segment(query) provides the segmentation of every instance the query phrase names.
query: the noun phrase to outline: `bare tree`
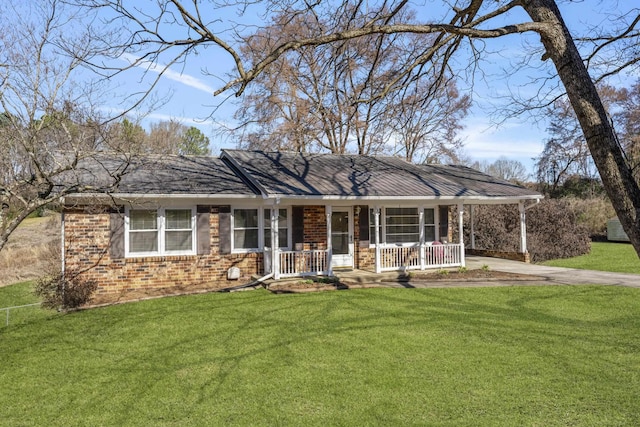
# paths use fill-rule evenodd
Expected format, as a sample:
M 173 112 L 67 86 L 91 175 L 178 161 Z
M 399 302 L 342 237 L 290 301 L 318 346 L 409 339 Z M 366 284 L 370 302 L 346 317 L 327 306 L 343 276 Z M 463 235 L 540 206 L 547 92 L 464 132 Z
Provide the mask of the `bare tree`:
M 477 161 L 471 164 L 472 167 L 488 174 L 494 176 L 513 182 L 523 184 L 521 183 L 526 183 L 529 176 L 527 169 L 520 161 L 509 159 L 504 156 L 500 156 L 498 159 L 490 163 L 486 161 L 479 162 Z
M 623 88 L 617 91 L 615 97 L 617 105 L 616 112 L 613 113 L 613 117 L 619 131 L 619 138 L 634 172 L 636 179 L 640 180 L 640 80 L 638 80 L 629 88 Z
M 290 149 L 298 151 L 319 149 L 335 153 L 354 152 L 361 154 L 373 154 L 388 151 L 403 155 L 410 160 L 422 160 L 444 156 L 451 158 L 462 142 L 454 136 L 461 127 L 459 123 L 468 111 L 470 97 L 458 94 L 454 77 L 438 68 L 425 67 L 409 79 L 396 80 L 396 76 L 413 63 L 421 50 L 434 36 L 415 34 L 405 41 L 400 34 L 375 34 L 369 36 L 320 47 L 308 46 L 281 56 L 266 70 L 258 76 L 243 94 L 236 118 L 240 120 L 241 144 L 249 148 Z M 258 61 L 265 51 L 273 50 L 282 40 L 306 35 L 311 36 L 324 28 L 363 26 L 368 17 L 352 4 L 345 3 L 332 14 L 323 16 L 299 15 L 292 17 L 285 15 L 276 15 L 272 24 L 252 35 L 241 49 L 248 62 Z M 414 14 L 408 11 L 392 19 L 398 21 Z M 394 147 L 389 144 L 390 140 L 397 141 Z
M 159 1 L 157 10 L 130 8 L 121 1 L 93 0 L 91 5 L 107 7 L 125 22 L 124 28 L 129 30 L 119 47 L 123 51 L 131 48 L 147 61 L 170 55 L 169 65 L 182 60 L 200 47 L 213 46 L 226 53 L 233 61 L 235 74 L 216 93 L 231 91 L 238 95 L 243 93 L 249 84 L 287 53 L 310 47 L 321 47 L 379 34 L 434 34 L 432 41 L 423 47 L 412 63 L 385 85 L 379 96 L 383 95 L 397 82 L 409 78 L 422 68 L 439 63 L 445 68 L 455 64 L 451 60 L 458 51 L 471 52 L 473 62 L 483 55 L 482 45 L 473 41 L 502 37 L 515 34 L 534 33 L 540 37 L 542 58 L 551 64 L 575 112 L 604 186 L 635 249 L 640 255 L 640 187 L 617 139 L 595 85 L 558 8 L 555 0 L 513 0 L 498 1 L 470 0 L 455 2 L 446 18 L 436 16 L 418 23 L 393 22 L 392 18 L 401 14 L 408 4 L 405 0 L 374 2 L 349 2 L 368 18 L 360 25 L 343 25 L 317 28 L 315 33 L 279 40 L 258 59 L 248 62 L 244 61 L 238 47 L 247 44 L 249 29 L 233 22 L 233 28 L 226 27 L 228 23 L 211 15 L 215 8 L 237 6 L 241 14 L 255 2 L 207 3 L 207 11 L 197 2 L 188 3 L 177 0 Z M 631 6 L 627 14 L 620 16 L 611 32 L 591 39 L 594 46 L 587 55 L 588 63 L 594 63 L 604 52 L 617 49 L 621 62 L 600 63 L 605 69 L 602 76 L 638 65 L 639 11 Z M 292 18 L 300 15 L 317 16 L 335 12 L 335 5 L 330 2 L 270 2 L 258 3 L 264 13 L 276 12 Z M 465 41 L 470 41 L 470 50 L 461 50 Z M 180 34 L 176 26 L 186 30 Z
M 592 178 L 596 172 L 590 153 L 576 116 L 567 99 L 561 98 L 554 102 L 552 107 L 547 108 L 546 114 L 551 118 L 548 130 L 550 136 L 545 142 L 544 150 L 536 160 L 536 173 L 538 182 L 543 191 L 554 197 L 558 195 L 559 188 L 568 177 L 576 175 Z
M 27 216 L 42 207 L 58 201 L 60 197 L 71 192 L 86 191 L 108 191 L 109 187 L 93 187 L 74 178 L 78 172 L 78 165 L 94 155 L 104 144 L 104 133 L 100 118 L 92 108 L 95 97 L 100 94 L 100 88 L 95 82 L 75 77 L 84 61 L 96 54 L 90 42 L 91 30 L 79 24 L 87 22 L 87 16 L 57 0 L 11 5 L 4 3 L 0 6 L 0 106 L 2 113 L 0 123 L 0 233 L 0 250 L 5 246 L 9 236 Z M 113 176 L 111 183 L 117 182 L 117 176 Z M 127 168 L 124 164 L 121 173 Z
M 399 150 L 395 150 L 395 154 L 399 154 L 409 161 L 415 162 L 460 163 L 460 151 L 464 142 L 456 135 L 462 128 L 462 123 L 468 112 L 471 105 L 471 96 L 459 94 L 455 81 L 443 79 L 436 85 L 419 80 L 398 93 L 391 99 L 388 124 L 395 134 L 391 136 L 398 139 Z

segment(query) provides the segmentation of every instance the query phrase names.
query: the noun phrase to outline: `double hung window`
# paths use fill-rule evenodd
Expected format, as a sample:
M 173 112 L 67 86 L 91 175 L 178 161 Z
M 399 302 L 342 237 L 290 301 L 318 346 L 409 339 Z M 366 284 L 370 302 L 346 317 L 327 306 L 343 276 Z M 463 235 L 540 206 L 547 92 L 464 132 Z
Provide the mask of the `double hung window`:
M 288 225 L 288 214 L 287 209 L 278 209 L 278 248 L 288 248 L 289 246 L 288 238 L 289 234 Z M 271 209 L 264 209 L 264 247 L 271 247 Z
M 233 246 L 235 249 L 248 250 L 259 250 L 259 219 L 257 207 L 252 209 L 234 209 L 233 218 Z
M 271 247 L 271 208 L 234 208 L 232 222 L 233 250 L 238 252 L 253 251 L 260 251 L 267 247 Z M 289 248 L 291 236 L 290 223 L 290 211 L 286 208 L 278 209 L 278 246 L 281 248 Z
M 126 232 L 126 252 L 128 256 L 172 255 L 195 254 L 195 214 L 193 208 L 175 209 L 171 208 L 161 208 L 159 209 L 129 209 L 127 213 Z

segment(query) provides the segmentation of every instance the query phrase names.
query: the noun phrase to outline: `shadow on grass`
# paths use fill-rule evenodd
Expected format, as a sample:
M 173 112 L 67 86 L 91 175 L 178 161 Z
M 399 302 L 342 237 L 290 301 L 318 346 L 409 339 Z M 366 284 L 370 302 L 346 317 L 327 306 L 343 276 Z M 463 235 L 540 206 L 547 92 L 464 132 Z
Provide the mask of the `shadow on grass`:
M 433 388 L 473 387 L 459 382 L 462 378 L 479 388 L 503 375 L 524 375 L 523 383 L 534 383 L 539 375 L 542 388 L 572 395 L 553 382 L 589 384 L 595 371 L 599 382 L 618 385 L 625 361 L 638 361 L 640 321 L 637 290 L 605 287 L 476 288 L 472 289 L 375 289 L 320 293 L 275 295 L 262 291 L 168 298 L 68 314 L 22 331 L 10 332 L 4 352 L 9 367 L 41 363 L 52 369 L 57 360 L 63 360 L 65 377 L 52 376 L 51 380 L 83 385 L 57 395 L 61 406 L 72 406 L 79 392 L 102 397 L 97 408 L 112 407 L 107 423 L 129 422 L 140 415 L 141 405 L 155 405 L 146 400 L 171 402 L 155 410 L 181 418 L 214 402 L 224 401 L 225 410 L 242 412 L 231 402 L 236 398 L 240 407 L 252 408 L 270 395 L 315 397 L 324 403 L 326 394 L 351 399 L 347 394 L 362 392 L 377 400 L 396 392 L 393 382 L 387 391 L 375 384 L 391 371 L 393 376 L 435 377 Z M 426 387 L 422 379 L 411 381 L 405 399 L 417 405 L 408 412 L 421 410 L 412 390 Z M 339 381 L 344 370 L 356 387 Z M 489 378 L 477 377 L 483 369 L 490 373 Z M 586 403 L 595 399 L 587 391 Z M 565 372 L 568 378 L 558 378 L 559 372 Z M 367 399 L 363 394 L 352 399 Z M 632 375 L 639 376 L 637 366 Z M 513 392 L 498 390 L 496 394 Z

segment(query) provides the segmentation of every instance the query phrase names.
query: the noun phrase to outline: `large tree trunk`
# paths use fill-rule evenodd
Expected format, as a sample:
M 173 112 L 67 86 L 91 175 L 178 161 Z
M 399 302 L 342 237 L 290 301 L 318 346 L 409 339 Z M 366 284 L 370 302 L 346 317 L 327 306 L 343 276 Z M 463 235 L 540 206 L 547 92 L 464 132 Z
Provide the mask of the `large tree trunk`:
M 622 149 L 618 143 L 613 129 L 595 86 L 564 22 L 554 0 L 523 0 L 523 7 L 535 22 L 546 24 L 547 28 L 539 34 L 546 51 L 545 57 L 552 60 L 577 116 L 593 159 L 601 177 L 604 186 L 624 229 L 640 257 L 640 189 Z

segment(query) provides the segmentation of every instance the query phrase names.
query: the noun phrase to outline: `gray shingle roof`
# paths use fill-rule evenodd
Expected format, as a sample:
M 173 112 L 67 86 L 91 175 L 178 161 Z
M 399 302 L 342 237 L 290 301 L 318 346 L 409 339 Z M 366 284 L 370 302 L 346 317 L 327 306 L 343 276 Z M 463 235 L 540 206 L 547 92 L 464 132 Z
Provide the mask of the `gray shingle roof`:
M 219 158 L 204 156 L 182 156 L 172 155 L 132 156 L 114 155 L 109 157 L 102 155 L 83 160 L 75 171 L 65 177 L 65 181 L 77 181 L 84 185 L 91 185 L 97 188 L 106 188 L 112 185 L 116 176 L 121 180 L 109 191 L 116 194 L 210 195 L 256 195 L 258 191 Z
M 466 167 L 437 165 L 416 165 L 394 157 L 377 157 L 350 155 L 312 154 L 232 150 L 223 150 L 222 157 L 168 155 L 128 157 L 120 155 L 93 157 L 83 160 L 78 168 L 65 176 L 66 184 L 77 182 L 83 185 L 90 185 L 102 192 L 107 188 L 111 194 L 146 195 L 236 197 L 270 196 L 296 198 L 330 198 L 431 199 L 435 198 L 454 199 L 513 199 L 542 197 L 539 193 Z M 120 178 L 114 187 L 115 177 Z
M 396 157 L 374 157 L 351 155 L 313 154 L 231 150 L 224 150 L 221 158 L 230 160 L 239 170 L 245 171 L 255 185 L 266 194 L 272 196 L 319 196 L 391 198 L 398 197 L 435 198 L 461 198 L 539 197 L 540 194 L 514 184 L 465 167 L 434 165 L 415 165 Z

